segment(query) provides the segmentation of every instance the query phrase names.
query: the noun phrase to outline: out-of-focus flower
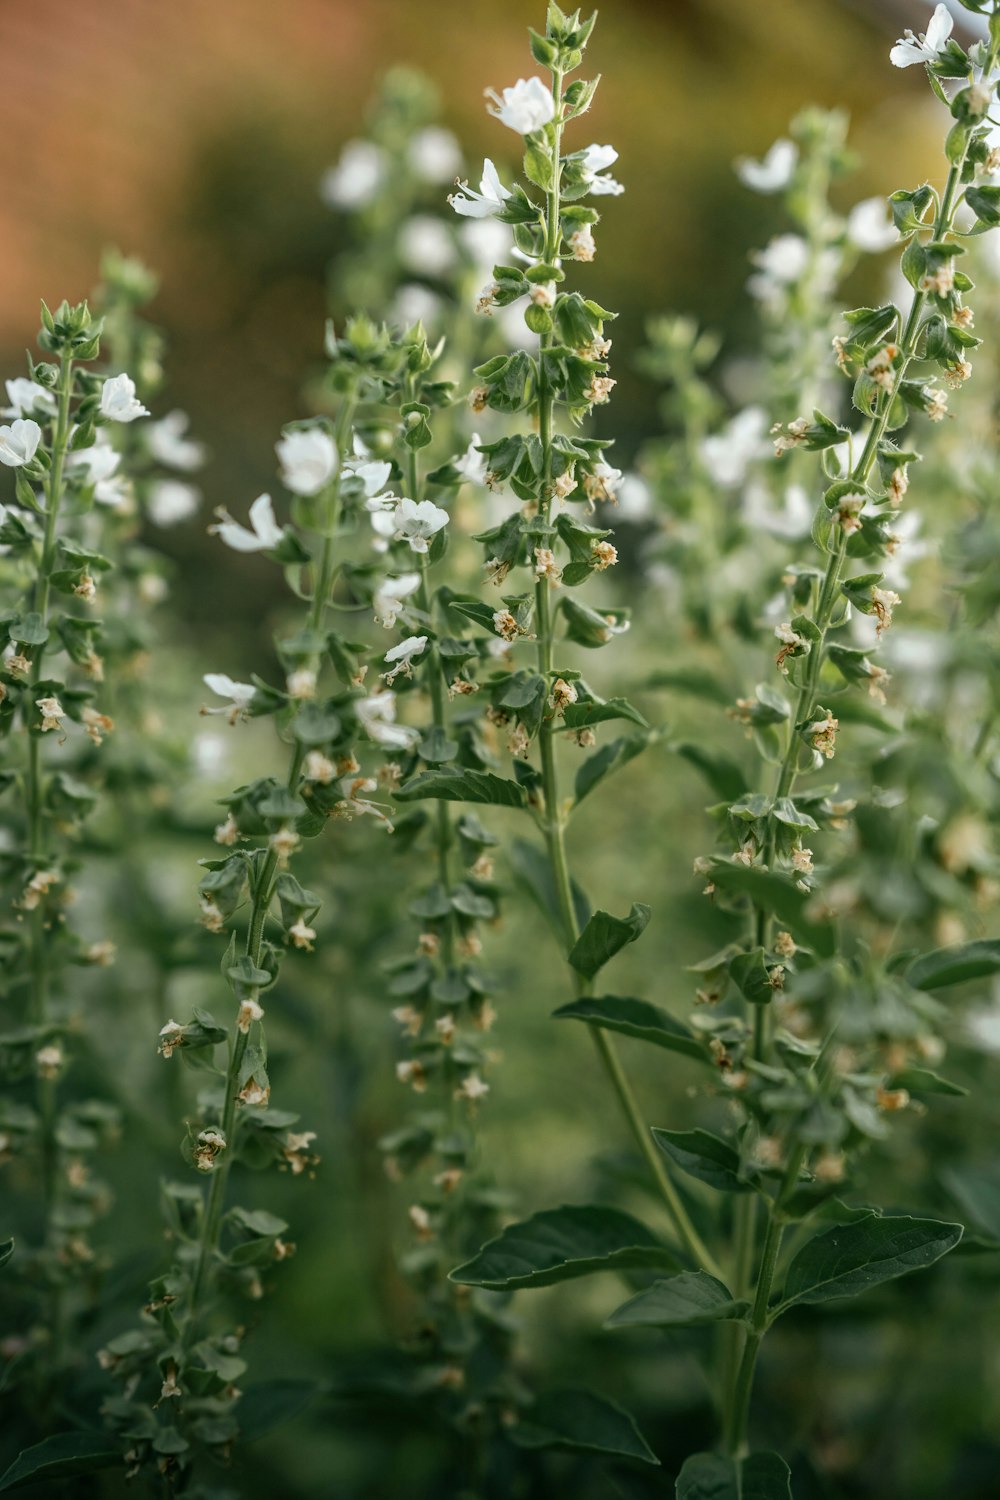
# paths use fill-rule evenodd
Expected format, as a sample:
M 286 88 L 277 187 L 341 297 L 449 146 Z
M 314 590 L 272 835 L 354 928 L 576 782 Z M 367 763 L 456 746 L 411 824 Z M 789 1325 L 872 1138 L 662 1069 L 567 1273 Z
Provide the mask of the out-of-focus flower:
M 275 446 L 281 470 L 282 483 L 293 493 L 304 496 L 316 495 L 333 477 L 337 469 L 336 447 L 330 435 L 317 426 L 301 430 L 295 430 L 284 433 Z
M 877 254 L 896 244 L 899 238 L 898 231 L 887 213 L 885 200 L 880 197 L 873 197 L 861 201 L 852 208 L 847 219 L 846 232 L 848 240 L 858 248 L 870 254 Z
M 147 428 L 146 435 L 151 455 L 161 463 L 182 472 L 193 472 L 205 462 L 205 446 L 186 435 L 191 420 L 184 411 L 174 410 Z
M 150 488 L 147 501 L 147 513 L 154 524 L 163 527 L 179 524 L 194 515 L 200 507 L 201 493 L 195 486 L 179 480 L 165 479 L 154 482 Z
M 790 182 L 798 160 L 798 149 L 794 142 L 784 138 L 778 138 L 760 161 L 747 157 L 738 158 L 735 164 L 736 173 L 740 181 L 751 190 L 764 194 L 770 194 L 783 190 Z
M 320 183 L 320 198 L 328 207 L 345 210 L 361 209 L 373 199 L 384 179 L 386 168 L 385 152 L 375 143 L 359 139 L 350 141 L 345 145 L 338 163 L 324 174 Z
M 223 508 L 215 512 L 220 518 L 219 522 L 209 528 L 210 533 L 218 535 L 224 544 L 237 551 L 245 553 L 270 550 L 279 544 L 283 535 L 282 529 L 276 524 L 271 497 L 264 493 L 254 501 L 249 510 L 249 518 L 252 529 L 248 529 L 233 520 Z

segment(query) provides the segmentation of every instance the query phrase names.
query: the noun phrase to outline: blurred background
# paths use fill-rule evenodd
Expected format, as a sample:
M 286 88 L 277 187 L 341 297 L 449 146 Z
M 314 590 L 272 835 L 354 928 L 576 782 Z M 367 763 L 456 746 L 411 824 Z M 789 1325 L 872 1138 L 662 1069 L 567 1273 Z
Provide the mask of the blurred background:
M 281 0 L 107 0 L 101 4 L 0 0 L 0 135 L 8 165 L 0 198 L 0 372 L 18 375 L 36 334 L 38 302 L 86 296 L 107 244 L 148 261 L 163 281 L 151 314 L 167 336 L 167 385 L 156 414 L 183 407 L 208 449 L 202 517 L 157 534 L 156 545 L 177 563 L 164 635 L 183 642 L 185 691 L 206 667 L 245 676 L 282 607 L 277 573 L 206 538 L 207 509 L 224 504 L 243 516 L 248 501 L 275 482 L 273 445 L 283 423 L 308 412 L 307 377 L 321 367 L 324 317 L 348 312 L 335 266 L 355 244 L 351 220 L 321 202 L 319 184 L 347 141 L 363 133 L 371 101 L 391 64 L 418 67 L 440 91 L 439 121 L 458 135 L 473 182 L 484 154 L 514 169 L 516 141 L 486 116 L 482 92 L 533 72 L 524 28 L 543 23 L 543 0 Z M 578 143 L 613 141 L 626 194 L 608 204 L 586 290 L 621 316 L 614 330 L 618 390 L 600 425 L 618 439 L 614 462 L 625 469 L 659 421 L 657 389 L 639 376 L 636 357 L 650 314 L 680 310 L 721 333 L 730 362 L 753 353 L 760 323 L 745 290 L 750 251 L 787 227 L 777 203 L 736 185 L 733 158 L 761 154 L 806 104 L 846 108 L 858 166 L 836 207 L 922 181 L 940 165 L 940 130 L 921 70 L 894 71 L 886 55 L 904 25 L 922 31 L 932 6 L 915 0 L 616 0 L 603 6 L 590 56 L 605 78 Z M 340 830 L 322 878 L 335 893 L 324 916 L 331 932 L 366 912 L 347 949 L 329 945 L 318 964 L 290 963 L 286 1020 L 272 1042 L 281 1094 L 319 1132 L 325 1162 L 316 1188 L 284 1180 L 262 1191 L 294 1224 L 301 1251 L 266 1309 L 254 1357 L 278 1375 L 308 1375 L 341 1392 L 406 1322 L 406 1292 L 393 1271 L 407 1200 L 381 1174 L 374 1142 L 400 1120 L 378 967 L 405 944 L 384 862 L 372 856 L 370 830 Z M 788 1337 L 766 1417 L 779 1429 L 786 1396 L 813 1433 L 813 1459 L 802 1459 L 796 1493 L 806 1497 L 993 1496 L 998 1453 L 986 1438 L 996 1414 L 994 1355 L 978 1345 L 963 1381 L 943 1392 L 936 1375 L 945 1340 L 868 1332 L 863 1316 L 834 1330 L 807 1326 Z M 547 1018 L 564 994 L 541 921 L 515 910 L 504 932 L 501 989 L 508 1007 L 497 1041 L 508 1057 L 483 1120 L 484 1154 L 524 1211 L 603 1190 L 605 1166 L 587 1165 L 594 1154 L 621 1152 L 621 1130 L 591 1073 L 586 1037 L 565 1036 Z M 701 786 L 691 769 L 654 754 L 621 781 L 610 815 L 589 842 L 594 899 L 616 911 L 646 890 L 662 919 L 619 962 L 616 985 L 683 1010 L 692 988 L 681 968 L 724 940 L 689 877 L 691 857 L 708 843 Z M 236 1476 L 233 1494 L 359 1497 L 438 1494 L 433 1444 L 418 1424 L 374 1406 L 328 1405 L 261 1446 L 257 1469 Z M 616 1292 L 589 1282 L 532 1301 L 525 1347 L 551 1377 L 571 1379 L 586 1362 L 637 1412 L 659 1451 L 675 1456 L 712 1437 L 707 1404 L 683 1338 L 637 1359 L 596 1332 Z M 214 814 L 210 796 L 269 753 L 268 730 L 249 729 L 237 748 L 214 746 L 210 782 L 194 788 L 182 812 L 197 839 L 164 843 L 162 881 L 183 913 Z M 658 1063 L 635 1059 L 651 1111 L 693 1121 L 694 1078 L 672 1065 L 669 1101 Z M 120 1217 L 120 1294 L 139 1306 L 152 1270 L 140 1233 Z M 115 1039 L 125 1104 L 140 1115 L 151 1061 Z M 888 1174 L 920 1200 L 927 1158 L 903 1139 Z M 151 1004 L 168 1014 L 204 993 L 181 972 Z M 155 1208 L 155 1184 L 122 1166 L 117 1193 Z M 846 306 L 883 292 L 880 271 L 856 271 Z M 962 1127 L 947 1100 L 936 1144 L 946 1151 Z M 586 1489 L 587 1495 L 669 1493 L 666 1478 L 656 1488 Z M 117 1311 L 94 1327 L 93 1343 L 124 1326 Z M 960 1316 L 941 1287 L 937 1317 Z M 176 1169 L 160 1123 L 148 1131 Z M 933 1405 L 937 1425 L 910 1444 Z M 559 1496 L 581 1493 L 568 1469 Z

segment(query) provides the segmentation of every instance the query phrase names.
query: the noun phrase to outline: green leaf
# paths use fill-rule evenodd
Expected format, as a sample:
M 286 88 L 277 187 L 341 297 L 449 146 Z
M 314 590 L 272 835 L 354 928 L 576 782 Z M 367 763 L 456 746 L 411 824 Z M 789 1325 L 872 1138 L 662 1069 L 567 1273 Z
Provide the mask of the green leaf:
M 544 1393 L 520 1422 L 507 1429 L 507 1436 L 517 1446 L 530 1449 L 560 1448 L 586 1452 L 600 1452 L 634 1459 L 656 1465 L 659 1461 L 643 1438 L 631 1416 L 614 1402 L 588 1391 L 563 1390 Z
M 835 949 L 835 930 L 831 924 L 819 922 L 806 916 L 805 912 L 812 898 L 810 893 L 800 891 L 794 883 L 777 873 L 732 862 L 717 861 L 713 863 L 709 877 L 714 884 L 724 890 L 746 894 L 761 908 L 772 913 L 806 946 L 812 947 L 821 957 L 831 957 Z
M 699 770 L 716 796 L 728 802 L 736 801 L 748 791 L 746 778 L 741 768 L 727 756 L 706 750 L 701 744 L 684 742 L 673 746 L 674 751 Z
M 640 903 L 633 903 L 627 918 L 619 918 L 600 910 L 592 915 L 568 955 L 568 961 L 575 970 L 587 978 L 592 978 L 621 949 L 638 938 L 646 927 L 651 914 L 650 907 Z
M 496 1238 L 485 1245 L 474 1258 L 450 1273 L 450 1279 L 460 1284 L 481 1286 L 495 1290 L 546 1286 L 602 1271 L 643 1267 L 679 1268 L 678 1258 L 639 1221 L 621 1210 L 600 1205 L 567 1205 L 540 1212 L 525 1221 L 508 1227 Z
M 0 1266 L 4 1265 L 12 1257 L 14 1250 L 14 1239 L 9 1239 L 0 1243 Z
M 656 736 L 657 730 L 617 738 L 588 757 L 576 774 L 574 787 L 575 803 L 579 804 L 607 775 L 622 768 L 645 749 Z
M 644 728 L 650 727 L 640 712 L 624 698 L 617 697 L 603 702 L 589 701 L 569 705 L 565 708 L 563 717 L 565 728 L 572 730 L 576 730 L 613 720 L 628 720 Z
M 500 777 L 491 772 L 465 769 L 460 771 L 429 770 L 412 777 L 398 789 L 394 797 L 399 801 L 434 799 L 523 808 L 528 804 L 524 789 L 511 779 Z
M 610 996 L 582 998 L 561 1006 L 553 1014 L 556 1019 L 575 1019 L 677 1052 L 703 1062 L 709 1062 L 708 1053 L 702 1041 L 684 1024 L 656 1005 L 637 998 Z
M 664 689 L 693 696 L 726 707 L 730 706 L 734 696 L 732 690 L 717 678 L 698 667 L 679 667 L 674 669 L 657 670 L 644 680 L 641 686 L 646 690 Z
M 688 1132 L 672 1131 L 653 1128 L 652 1134 L 658 1146 L 672 1161 L 690 1175 L 720 1191 L 739 1192 L 753 1192 L 756 1186 L 755 1175 L 742 1164 L 739 1153 L 724 1140 L 700 1128 Z
M 91 1473 L 123 1463 L 121 1451 L 109 1434 L 91 1431 L 76 1431 L 55 1434 L 21 1452 L 0 1478 L 0 1493 L 43 1482 L 53 1482 L 73 1476 Z
M 705 1453 L 693 1455 L 685 1461 L 676 1483 L 676 1500 L 792 1500 L 790 1469 L 778 1455 L 770 1452 L 753 1454 L 741 1460 Z
M 796 1254 L 787 1272 L 780 1312 L 797 1303 L 814 1304 L 837 1298 L 855 1296 L 879 1284 L 933 1264 L 955 1246 L 963 1235 L 963 1225 L 918 1218 L 873 1216 L 848 1225 L 834 1227 L 811 1240 Z
M 893 1089 L 902 1088 L 914 1094 L 930 1094 L 963 1097 L 970 1093 L 967 1088 L 942 1077 L 931 1070 L 915 1067 L 911 1067 L 894 1074 L 887 1085 Z
M 1000 1243 L 1000 1172 L 993 1165 L 983 1168 L 961 1166 L 946 1168 L 941 1175 L 945 1186 L 977 1229 L 983 1231 L 996 1241 Z
M 605 1327 L 629 1326 L 634 1325 L 656 1327 L 696 1326 L 719 1320 L 737 1320 L 743 1318 L 751 1307 L 748 1301 L 734 1299 L 732 1293 L 721 1281 L 702 1271 L 682 1273 L 668 1280 L 657 1281 L 622 1305 L 606 1320 Z
M 524 840 L 514 839 L 509 850 L 508 859 L 516 877 L 532 896 L 560 939 L 564 936 L 563 922 L 550 860 L 542 851 Z M 584 928 L 590 916 L 590 908 L 585 894 L 575 881 L 571 881 L 574 911 L 577 925 Z
M 748 952 L 735 954 L 729 964 L 729 974 L 745 999 L 751 1004 L 769 1004 L 773 998 L 774 992 L 764 960 L 764 950 L 761 946 Z
M 908 984 L 919 990 L 932 990 L 992 975 L 1000 971 L 1000 939 L 986 939 L 934 950 L 917 958 L 906 971 L 905 977 Z

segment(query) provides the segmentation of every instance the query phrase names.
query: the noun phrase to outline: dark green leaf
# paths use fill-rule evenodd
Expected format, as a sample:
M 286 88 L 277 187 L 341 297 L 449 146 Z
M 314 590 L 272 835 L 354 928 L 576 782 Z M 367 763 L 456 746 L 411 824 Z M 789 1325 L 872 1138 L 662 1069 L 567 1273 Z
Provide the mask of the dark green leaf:
M 488 772 L 470 769 L 458 771 L 425 771 L 409 779 L 394 795 L 398 801 L 433 799 L 522 808 L 527 804 L 525 790 L 512 780 Z
M 620 697 L 601 702 L 581 702 L 567 706 L 563 716 L 565 727 L 572 730 L 576 730 L 611 720 L 628 720 L 644 728 L 649 726 L 640 712 L 625 699 Z
M 933 1264 L 958 1243 L 964 1231 L 962 1225 L 927 1219 L 873 1216 L 848 1225 L 836 1227 L 813 1238 L 794 1257 L 786 1277 L 781 1310 L 797 1303 L 811 1304 L 859 1294 L 876 1285 Z
M 564 938 L 564 926 L 550 860 L 542 851 L 524 840 L 515 839 L 510 846 L 508 858 L 515 875 L 532 896 L 560 939 Z M 582 889 L 573 880 L 572 893 L 575 918 L 578 927 L 584 927 L 590 916 L 590 906 Z
M 109 1434 L 90 1431 L 76 1431 L 54 1434 L 36 1445 L 22 1451 L 0 1478 L 0 1491 L 10 1491 L 29 1485 L 54 1482 L 77 1475 L 88 1474 L 123 1463 L 121 1451 Z
M 293 1379 L 277 1379 L 248 1386 L 241 1397 L 237 1411 L 243 1441 L 247 1443 L 255 1441 L 274 1429 L 292 1420 L 308 1408 L 321 1392 L 321 1387 L 312 1381 Z
M 14 1243 L 13 1239 L 9 1239 L 0 1243 L 0 1266 L 4 1265 L 12 1257 L 14 1250 Z
M 749 1301 L 734 1299 L 730 1291 L 722 1282 L 702 1271 L 682 1273 L 668 1280 L 658 1281 L 623 1304 L 606 1321 L 606 1327 L 633 1325 L 658 1327 L 695 1326 L 719 1320 L 737 1320 L 743 1318 L 750 1309 Z
M 577 772 L 574 789 L 576 803 L 580 802 L 608 775 L 620 769 L 644 750 L 656 735 L 656 730 L 620 737 L 602 747 L 587 759 Z
M 680 743 L 672 747 L 676 752 L 699 770 L 716 796 L 728 802 L 737 801 L 748 789 L 746 778 L 741 768 L 727 756 L 706 750 L 702 745 L 694 743 Z
M 740 1460 L 702 1452 L 685 1460 L 676 1485 L 676 1500 L 792 1500 L 790 1471 L 782 1459 L 775 1453 L 757 1453 Z
M 587 1391 L 563 1390 L 543 1394 L 522 1421 L 507 1429 L 507 1436 L 519 1447 L 534 1449 L 561 1448 L 577 1451 L 607 1453 L 655 1464 L 660 1463 L 643 1438 L 631 1416 L 614 1402 Z
M 916 959 L 906 972 L 907 983 L 919 990 L 932 990 L 992 975 L 1000 971 L 1000 939 L 986 939 L 934 950 Z
M 672 1131 L 653 1128 L 652 1134 L 657 1144 L 672 1161 L 690 1175 L 721 1191 L 747 1192 L 755 1190 L 755 1175 L 741 1163 L 739 1153 L 724 1140 L 700 1128 L 688 1132 Z
M 930 1070 L 915 1067 L 907 1068 L 892 1076 L 888 1086 L 893 1089 L 902 1088 L 914 1094 L 932 1094 L 962 1097 L 969 1093 L 968 1089 L 941 1076 Z
M 831 925 L 806 917 L 806 909 L 812 899 L 810 893 L 800 891 L 793 882 L 774 872 L 747 866 L 740 863 L 717 861 L 712 866 L 709 877 L 713 883 L 724 890 L 744 893 L 763 909 L 772 913 L 805 945 L 812 948 L 823 957 L 833 956 L 836 933 Z
M 634 902 L 628 916 L 622 919 L 603 911 L 597 911 L 590 918 L 568 955 L 568 961 L 575 970 L 590 979 L 622 948 L 639 937 L 648 923 L 651 914 L 649 906 Z
M 710 1060 L 705 1045 L 689 1028 L 661 1008 L 649 1002 L 629 997 L 605 996 L 593 998 L 581 998 L 559 1008 L 552 1014 L 559 1019 L 575 1019 L 677 1052 L 704 1062 Z
M 499 1236 L 485 1245 L 472 1260 L 451 1272 L 451 1279 L 460 1284 L 481 1286 L 496 1290 L 545 1286 L 601 1271 L 642 1267 L 679 1268 L 676 1256 L 656 1239 L 647 1227 L 626 1212 L 600 1205 L 566 1205 L 555 1209 L 542 1211 L 523 1222 L 507 1227 Z

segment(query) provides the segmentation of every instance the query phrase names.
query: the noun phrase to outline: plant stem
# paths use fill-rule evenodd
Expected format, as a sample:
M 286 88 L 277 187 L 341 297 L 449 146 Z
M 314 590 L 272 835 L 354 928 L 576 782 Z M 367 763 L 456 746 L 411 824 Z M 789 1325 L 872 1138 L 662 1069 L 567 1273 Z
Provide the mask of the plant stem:
M 214 1262 L 218 1254 L 228 1181 L 238 1128 L 237 1112 L 240 1089 L 240 1073 L 249 1042 L 249 1026 L 245 1032 L 238 1028 L 230 1040 L 228 1064 L 225 1077 L 223 1110 L 220 1128 L 227 1145 L 214 1168 L 201 1223 L 194 1270 L 182 1334 L 182 1345 L 187 1350 L 195 1338 L 200 1310 L 211 1283 Z M 334 548 L 340 512 L 339 470 L 327 493 L 328 507 L 322 537 L 320 564 L 316 572 L 308 618 L 310 629 L 318 632 L 322 628 L 333 585 L 335 566 Z M 255 969 L 260 969 L 266 924 L 281 866 L 276 850 L 269 848 L 252 883 L 251 902 L 244 953 Z M 345 400 L 336 422 L 335 441 L 339 457 L 343 455 L 353 416 L 354 398 L 352 391 Z M 292 748 L 286 785 L 291 793 L 297 790 L 304 754 L 304 744 L 298 739 Z M 248 991 L 248 999 L 258 1000 L 260 990 Z
M 684 1248 L 696 1263 L 721 1277 L 719 1268 L 690 1218 L 658 1152 L 611 1037 L 599 1027 L 588 1028 L 603 1067 Z M 554 715 L 545 714 L 538 732 L 544 806 L 541 820 L 556 892 L 566 952 L 571 949 L 579 934 L 565 843 L 565 815 L 561 807 L 554 737 Z M 547 332 L 540 339 L 538 394 L 538 424 L 542 458 L 538 514 L 547 524 L 552 518 L 552 447 L 554 399 L 546 374 L 545 356 L 553 337 Z M 552 70 L 552 90 L 558 106 L 551 133 L 552 185 L 547 195 L 544 255 L 547 264 L 558 264 L 561 241 L 560 204 L 562 115 L 562 73 Z M 540 576 L 535 582 L 535 614 L 538 671 L 549 688 L 553 669 L 553 630 L 549 579 Z M 575 974 L 578 993 L 586 993 L 587 985 Z

